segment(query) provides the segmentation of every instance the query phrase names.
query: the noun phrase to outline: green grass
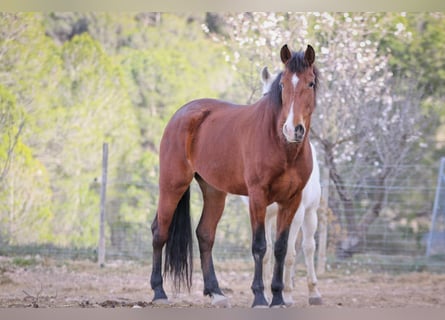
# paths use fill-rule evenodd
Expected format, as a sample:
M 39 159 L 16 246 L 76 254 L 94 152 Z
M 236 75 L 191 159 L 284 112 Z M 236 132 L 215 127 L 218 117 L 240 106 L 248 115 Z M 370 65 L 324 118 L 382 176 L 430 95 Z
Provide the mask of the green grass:
M 39 262 L 33 257 L 14 257 L 12 261 L 13 264 L 20 267 L 25 267 L 34 266 L 38 264 Z

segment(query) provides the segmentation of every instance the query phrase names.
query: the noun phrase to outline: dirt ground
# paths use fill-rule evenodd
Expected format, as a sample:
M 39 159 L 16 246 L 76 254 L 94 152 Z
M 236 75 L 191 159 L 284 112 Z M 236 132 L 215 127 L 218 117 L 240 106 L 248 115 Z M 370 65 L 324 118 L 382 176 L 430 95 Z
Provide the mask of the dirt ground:
M 43 308 L 52 307 L 130 307 L 159 308 L 151 303 L 152 293 L 149 283 L 150 265 L 134 262 L 114 261 L 101 268 L 91 261 L 62 261 L 46 259 L 20 259 L 0 256 L 0 308 L 14 307 L 18 308 L 35 307 Z M 319 277 L 319 289 L 323 297 L 323 306 L 309 306 L 307 300 L 307 290 L 304 269 L 299 269 L 296 274 L 295 287 L 292 297 L 295 302 L 293 307 L 302 308 L 347 307 L 358 308 L 445 307 L 445 274 L 413 273 L 394 274 L 362 272 L 349 274 L 344 271 L 329 272 Z M 232 307 L 250 308 L 253 298 L 250 288 L 252 277 L 252 264 L 246 263 L 225 262 L 216 264 L 217 274 L 221 288 L 229 299 Z M 197 307 L 204 308 L 211 307 L 209 298 L 202 295 L 203 284 L 200 271 L 196 266 L 191 293 L 185 292 L 174 295 L 167 281 L 165 288 L 171 301 L 170 305 L 161 307 Z

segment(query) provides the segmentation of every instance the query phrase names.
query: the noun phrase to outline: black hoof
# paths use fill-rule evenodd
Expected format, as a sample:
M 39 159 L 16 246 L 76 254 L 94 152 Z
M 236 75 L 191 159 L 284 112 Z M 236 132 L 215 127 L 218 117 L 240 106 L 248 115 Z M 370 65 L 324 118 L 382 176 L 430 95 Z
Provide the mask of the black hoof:
M 270 307 L 282 307 L 280 306 L 286 307 L 285 302 L 282 295 L 280 294 L 278 294 L 273 296 L 272 301 L 270 305 Z
M 268 303 L 264 295 L 257 295 L 259 296 L 255 296 L 254 303 L 253 301 L 252 308 L 268 308 Z
M 152 301 L 154 303 L 159 300 L 168 300 L 167 296 L 164 290 L 159 288 L 154 290 L 154 297 Z

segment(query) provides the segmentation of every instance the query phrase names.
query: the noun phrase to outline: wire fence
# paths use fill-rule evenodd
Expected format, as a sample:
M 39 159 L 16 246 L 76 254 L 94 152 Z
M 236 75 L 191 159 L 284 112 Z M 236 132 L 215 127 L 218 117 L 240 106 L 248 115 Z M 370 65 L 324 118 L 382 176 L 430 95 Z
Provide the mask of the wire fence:
M 381 210 L 367 229 L 363 242 L 358 250 L 348 257 L 341 257 L 338 253 L 339 243 L 347 237 L 346 211 L 336 192 L 336 187 L 332 181 L 322 183 L 322 187 L 329 187 L 329 210 L 319 210 L 319 215 L 326 214 L 328 231 L 326 265 L 326 270 L 363 268 L 374 270 L 430 271 L 445 272 L 445 234 L 443 226 L 434 231 L 435 235 L 434 249 L 432 256 L 426 257 L 427 238 L 430 234 L 431 216 L 436 189 L 437 167 L 416 165 L 409 168 L 410 174 L 390 181 L 383 186 L 371 182 L 347 183 L 342 186 L 349 190 L 353 204 L 353 213 L 358 221 L 374 207 L 382 192 Z M 144 209 L 147 213 L 145 217 L 137 221 L 119 220 L 119 212 L 123 210 L 123 205 L 114 199 L 108 200 L 106 204 L 105 261 L 116 259 L 133 259 L 147 262 L 151 262 L 151 234 L 150 225 L 155 214 L 157 194 L 157 185 L 153 183 L 112 178 L 108 181 L 107 194 L 120 193 L 120 199 L 135 197 L 132 195 L 122 194 L 122 190 L 130 190 L 135 187 L 147 198 Z M 229 195 L 226 201 L 225 212 L 218 226 L 214 248 L 214 262 L 233 259 L 251 261 L 251 233 L 248 209 L 239 196 Z M 80 259 L 84 258 L 96 260 L 98 255 L 97 247 L 87 248 L 60 247 L 55 244 L 48 245 L 4 246 L 0 247 L 0 254 L 17 255 L 36 254 L 58 258 Z M 193 226 L 196 227 L 201 213 L 202 203 L 201 193 L 196 183 L 192 183 L 191 204 Z M 300 249 L 296 259 L 304 261 Z M 198 252 L 196 237 L 194 251 Z M 316 240 L 318 245 L 319 238 L 317 233 Z M 296 247 L 301 247 L 297 241 Z
M 437 237 L 435 242 L 436 254 L 426 258 L 427 239 L 430 232 L 431 216 L 436 188 L 437 168 L 429 166 L 414 165 L 408 167 L 410 174 L 387 182 L 384 186 L 370 183 L 346 184 L 342 186 L 350 190 L 353 201 L 353 214 L 358 220 L 369 212 L 381 200 L 381 209 L 371 225 L 367 226 L 366 234 L 359 250 L 347 258 L 338 256 L 338 245 L 345 236 L 346 226 L 345 217 L 347 213 L 335 191 L 336 187 L 331 180 L 322 186 L 329 188 L 328 232 L 327 245 L 327 268 L 359 268 L 412 271 L 417 270 L 445 271 L 445 237 Z M 238 196 L 228 195 L 225 212 L 219 224 L 213 252 L 216 261 L 234 259 L 251 260 L 251 233 L 248 209 Z M 149 228 L 151 221 L 144 223 L 133 223 L 117 224 L 110 229 L 110 237 L 107 241 L 107 259 L 121 258 L 144 259 L 148 261 L 151 259 L 151 233 Z M 192 217 L 194 227 L 198 223 L 202 206 L 201 194 L 197 185 L 192 183 Z M 146 185 L 147 193 L 156 190 L 157 186 Z M 433 230 L 438 236 L 443 233 L 441 229 Z M 195 238 L 195 252 L 198 252 L 197 242 Z M 302 262 L 303 258 L 300 253 L 297 258 Z M 118 186 L 120 182 L 116 182 L 111 188 Z M 383 194 L 383 201 L 377 196 Z M 300 245 L 297 241 L 297 251 Z M 315 240 L 318 242 L 318 233 Z M 323 214 L 321 209 L 319 214 Z

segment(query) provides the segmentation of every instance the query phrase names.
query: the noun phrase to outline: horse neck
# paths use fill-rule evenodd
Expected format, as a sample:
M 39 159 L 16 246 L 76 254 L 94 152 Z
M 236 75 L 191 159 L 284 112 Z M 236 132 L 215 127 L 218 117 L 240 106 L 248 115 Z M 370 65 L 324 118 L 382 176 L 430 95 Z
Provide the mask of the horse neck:
M 255 114 L 257 118 L 258 127 L 262 129 L 259 130 L 264 130 L 264 128 L 267 128 L 267 137 L 270 142 L 280 143 L 279 142 L 282 136 L 279 131 L 279 109 L 271 103 L 267 95 L 259 100 L 255 105 Z
M 309 138 L 307 135 L 301 143 L 290 143 L 286 142 L 284 138 L 282 139 L 286 156 L 287 161 L 293 163 L 298 160 L 301 156 L 304 156 L 308 152 L 310 148 L 309 142 Z
M 271 143 L 271 144 L 276 146 L 278 152 L 282 153 L 285 157 L 285 162 L 295 162 L 300 155 L 301 152 L 310 148 L 309 139 L 307 135 L 302 143 L 288 143 L 282 133 L 282 122 L 280 119 L 280 107 L 273 104 L 267 96 L 265 96 L 256 103 L 256 107 L 255 114 L 259 117 L 258 122 L 260 128 L 268 128 L 267 137 Z M 307 132 L 309 132 L 310 123 L 309 122 Z

